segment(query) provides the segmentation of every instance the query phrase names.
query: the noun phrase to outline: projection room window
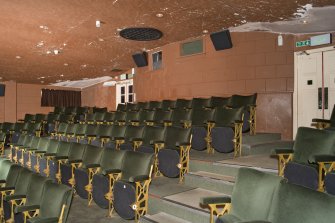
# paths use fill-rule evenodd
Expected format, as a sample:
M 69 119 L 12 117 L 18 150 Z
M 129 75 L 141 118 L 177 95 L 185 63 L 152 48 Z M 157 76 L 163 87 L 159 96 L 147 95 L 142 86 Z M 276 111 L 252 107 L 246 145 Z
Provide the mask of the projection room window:
M 196 54 L 200 54 L 204 52 L 203 40 L 201 39 L 199 39 L 194 41 L 181 43 L 180 50 L 180 55 L 183 56 L 188 56 Z
M 152 54 L 153 64 L 153 70 L 156 70 L 161 69 L 162 65 L 162 51 L 160 51 Z

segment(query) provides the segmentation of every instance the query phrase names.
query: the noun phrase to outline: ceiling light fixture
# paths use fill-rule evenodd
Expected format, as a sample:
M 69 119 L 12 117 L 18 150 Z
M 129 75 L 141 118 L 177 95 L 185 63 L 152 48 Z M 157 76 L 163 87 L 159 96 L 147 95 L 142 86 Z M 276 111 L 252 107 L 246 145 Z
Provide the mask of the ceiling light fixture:
M 68 66 L 68 63 L 64 63 L 64 66 Z
M 16 59 L 21 59 L 21 56 L 16 56 Z
M 97 39 L 101 42 L 103 42 L 105 40 L 101 38 Z
M 53 51 L 55 55 L 58 55 L 60 51 L 56 49 Z
M 158 13 L 157 12 L 156 17 L 161 18 L 164 16 L 162 13 Z
M 202 34 L 207 34 L 209 31 L 206 29 L 202 31 L 204 33 Z
M 60 77 L 64 77 L 63 73 L 62 75 L 61 73 Z
M 45 54 L 51 54 L 51 51 L 49 50 L 45 52 L 47 53 Z

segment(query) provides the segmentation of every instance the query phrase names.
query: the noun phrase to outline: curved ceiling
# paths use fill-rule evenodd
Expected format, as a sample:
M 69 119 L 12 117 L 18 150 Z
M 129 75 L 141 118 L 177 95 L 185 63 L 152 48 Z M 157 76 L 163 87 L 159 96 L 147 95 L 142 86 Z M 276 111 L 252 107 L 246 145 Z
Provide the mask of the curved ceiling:
M 131 55 L 137 51 L 145 49 L 150 49 L 170 43 L 202 35 L 204 30 L 212 32 L 231 27 L 238 27 L 246 23 L 259 22 L 271 23 L 278 21 L 288 21 L 300 16 L 307 10 L 306 3 L 316 7 L 335 5 L 334 0 L 316 0 L 312 1 L 302 0 L 211 0 L 107 0 L 9 0 L 0 0 L 0 77 L 4 80 L 14 80 L 20 82 L 49 84 L 57 81 L 74 80 L 104 76 L 113 76 L 134 66 Z M 160 40 L 147 42 L 126 40 L 119 36 L 119 31 L 127 27 L 153 27 L 162 31 L 164 35 Z M 101 21 L 100 29 L 96 27 L 96 20 Z M 113 69 L 119 71 L 113 73 Z

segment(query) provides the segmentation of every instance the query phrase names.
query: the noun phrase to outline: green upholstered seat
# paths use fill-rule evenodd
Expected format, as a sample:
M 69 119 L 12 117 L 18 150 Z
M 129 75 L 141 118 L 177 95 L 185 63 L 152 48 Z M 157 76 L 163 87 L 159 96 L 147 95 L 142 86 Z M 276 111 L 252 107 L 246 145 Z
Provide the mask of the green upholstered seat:
M 110 124 L 114 122 L 115 114 L 115 112 L 107 112 L 105 115 L 104 119 L 104 123 L 106 124 Z
M 230 109 L 223 107 L 219 107 L 215 109 L 215 112 L 213 121 L 215 122 L 215 126 L 217 127 L 226 126 L 230 126 L 236 122 L 234 121 L 242 121 L 243 113 L 243 109 L 242 107 L 234 109 Z
M 212 96 L 210 99 L 210 107 L 214 108 L 219 107 L 220 107 L 224 106 L 228 104 L 229 98 L 227 97 L 218 97 Z
M 18 178 L 21 172 L 24 168 L 18 165 L 14 164 L 12 164 L 9 169 L 8 173 L 5 180 L 0 181 L 1 187 L 2 188 L 8 187 L 7 188 L 15 187 L 16 181 L 17 183 L 17 178 Z
M 170 121 L 172 116 L 172 112 L 171 110 L 167 110 L 157 109 L 159 110 L 155 110 L 154 118 L 153 120 L 149 120 L 147 121 L 152 121 L 154 125 L 163 125 L 164 123 L 164 121 Z
M 127 103 L 126 106 L 126 111 L 138 111 L 139 110 L 137 106 L 137 104 L 131 103 Z
M 168 124 L 169 126 L 169 124 L 177 126 L 181 126 L 188 127 L 190 126 L 191 118 L 191 116 L 192 110 L 181 108 L 177 108 L 172 111 L 171 120 L 165 123 Z
M 162 105 L 162 102 L 160 101 L 149 101 L 148 106 L 146 109 L 151 110 L 160 109 Z
M 210 107 L 211 98 L 193 98 L 191 103 L 191 107 L 189 108 L 196 109 L 202 109 L 208 107 Z
M 214 119 L 214 115 L 215 111 L 214 109 L 205 109 L 201 108 L 203 109 L 192 109 L 191 119 L 192 123 L 192 126 L 206 126 L 204 125 L 207 120 L 212 120 Z
M 125 156 L 123 160 L 121 171 L 122 171 L 122 176 L 121 178 L 122 180 L 134 182 L 134 178 L 137 176 L 141 176 L 144 175 L 149 176 L 153 162 L 154 155 L 145 153 L 131 151 L 127 151 Z
M 137 139 L 141 139 L 143 136 L 144 130 L 144 126 L 134 126 L 130 125 L 126 127 L 126 129 L 124 137 L 116 139 L 118 145 L 119 143 L 120 145 L 120 149 L 129 150 L 133 150 L 134 148 L 133 141 Z
M 139 120 L 139 112 L 137 111 L 131 110 L 126 112 L 126 116 L 124 121 L 126 125 L 131 124 L 133 122 L 138 122 Z M 120 122 L 122 121 L 120 120 L 119 120 Z
M 121 104 L 120 102 L 117 106 L 117 111 L 120 111 L 125 112 L 126 110 L 126 104 Z
M 152 145 L 156 142 L 160 142 L 164 141 L 165 136 L 166 132 L 166 128 L 155 126 L 145 126 L 143 136 L 143 138 L 138 141 L 142 141 L 141 146 L 154 146 Z
M 9 161 L 11 160 L 1 159 L 0 166 L 0 181 L 5 180 L 6 180 L 10 169 L 13 164 L 13 163 Z
M 254 93 L 256 94 L 246 96 L 238 95 L 232 95 L 229 99 L 227 105 L 227 106 L 235 108 L 244 107 L 247 109 L 249 108 L 246 108 L 250 105 L 256 105 L 257 95 L 257 93 Z
M 185 109 L 186 108 L 190 108 L 191 106 L 192 100 L 182 99 L 177 99 L 173 107 L 171 108 L 181 108 Z
M 271 206 L 271 210 L 269 216 L 269 221 L 273 223 L 316 223 L 314 222 L 323 223 L 328 223 L 334 221 L 335 217 L 335 211 L 331 211 L 335 209 L 335 197 L 328 194 L 310 190 L 310 189 L 296 185 L 291 184 L 282 182 Z
M 123 123 L 125 121 L 126 117 L 126 112 L 124 111 L 116 111 L 114 115 L 114 123 L 119 123 L 117 122 Z
M 93 107 L 93 113 L 100 112 L 107 112 L 107 108 L 105 107 Z
M 139 112 L 139 124 L 142 125 L 146 123 L 146 121 L 151 120 L 155 119 L 154 118 L 155 111 L 153 110 L 142 110 L 140 111 Z
M 94 123 L 103 123 L 103 122 L 105 119 L 106 112 L 96 112 L 98 113 L 93 113 L 95 114 L 94 119 Z
M 166 110 L 168 110 L 175 107 L 176 101 L 170 100 L 163 100 L 161 105 L 161 109 Z
M 38 206 L 39 210 L 39 214 L 35 217 L 29 218 L 28 222 L 32 223 L 61 222 L 66 222 L 71 205 L 72 200 L 73 196 L 73 190 L 65 185 L 61 185 L 49 182 L 46 182 L 43 191 L 41 202 Z

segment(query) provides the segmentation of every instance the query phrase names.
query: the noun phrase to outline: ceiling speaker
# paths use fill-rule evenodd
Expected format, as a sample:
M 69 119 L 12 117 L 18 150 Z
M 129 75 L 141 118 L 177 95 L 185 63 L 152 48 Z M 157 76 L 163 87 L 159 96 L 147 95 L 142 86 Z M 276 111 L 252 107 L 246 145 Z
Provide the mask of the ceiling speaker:
M 137 53 L 133 55 L 132 54 L 133 59 L 137 66 L 138 67 L 144 67 L 148 65 L 147 54 L 146 52 L 140 52 L 142 53 Z
M 214 33 L 211 34 L 210 37 L 214 46 L 216 51 L 227 49 L 229 49 L 233 47 L 229 30 L 225 30 L 223 31 L 222 31 Z

